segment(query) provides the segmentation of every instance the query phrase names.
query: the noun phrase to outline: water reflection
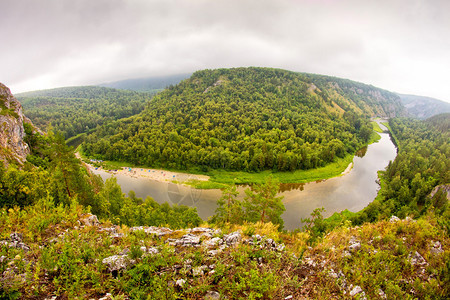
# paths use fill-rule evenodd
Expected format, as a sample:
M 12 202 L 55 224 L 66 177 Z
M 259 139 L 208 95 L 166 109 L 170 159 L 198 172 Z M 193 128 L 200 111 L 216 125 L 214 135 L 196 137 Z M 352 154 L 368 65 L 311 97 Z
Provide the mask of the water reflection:
M 287 191 L 298 190 L 303 191 L 305 186 L 305 183 L 283 183 L 281 184 L 280 185 L 280 193 L 289 192 Z
M 368 147 L 366 146 L 362 148 L 357 151 L 355 155 L 358 157 L 362 158 L 363 157 L 364 157 L 367 151 Z
M 324 217 L 329 217 L 335 212 L 339 212 L 345 209 L 355 212 L 361 210 L 371 202 L 376 197 L 379 186 L 376 181 L 377 179 L 377 171 L 383 169 L 388 165 L 389 161 L 394 159 L 396 155 L 396 149 L 389 138 L 388 134 L 382 133 L 380 141 L 369 146 L 364 157 L 355 157 L 353 168 L 347 175 L 329 179 L 324 182 L 318 183 L 309 183 L 305 185 L 303 191 L 294 190 L 288 191 L 283 193 L 286 210 L 282 216 L 285 222 L 285 228 L 290 229 L 298 228 L 302 226 L 301 219 L 309 217 L 310 213 L 316 208 L 325 207 Z
M 334 213 L 347 209 L 354 212 L 362 209 L 375 198 L 379 187 L 377 183 L 377 171 L 383 169 L 388 165 L 389 161 L 394 159 L 396 155 L 396 149 L 388 134 L 381 133 L 381 139 L 376 143 L 370 145 L 360 152 L 354 159 L 353 168 L 347 175 L 305 184 L 299 183 L 281 184 L 281 193 L 284 197 L 283 203 L 285 204 L 286 210 L 282 216 L 285 222 L 285 228 L 290 230 L 301 227 L 301 219 L 308 217 L 314 209 L 322 207 L 326 209 L 324 216 L 328 217 Z M 168 202 L 172 204 L 181 204 L 196 207 L 200 217 L 205 220 L 216 212 L 216 202 L 222 195 L 221 190 L 199 190 L 176 184 L 156 181 L 144 178 L 132 178 L 125 175 L 116 175 L 118 183 L 122 186 L 123 193 L 127 193 L 131 190 L 135 191 L 137 197 L 145 198 L 149 195 L 159 203 Z M 238 186 L 239 196 L 242 200 L 245 196 L 245 190 L 249 185 Z M 104 180 L 112 175 L 105 172 L 98 170 L 94 172 L 100 174 Z
M 279 186 L 279 193 L 282 193 L 290 191 L 295 190 L 303 191 L 305 184 L 306 183 L 280 183 Z M 237 186 L 242 190 L 248 189 L 253 190 L 253 185 L 251 184 L 245 184 L 239 183 L 235 185 Z M 316 183 L 324 181 L 325 180 L 317 180 Z

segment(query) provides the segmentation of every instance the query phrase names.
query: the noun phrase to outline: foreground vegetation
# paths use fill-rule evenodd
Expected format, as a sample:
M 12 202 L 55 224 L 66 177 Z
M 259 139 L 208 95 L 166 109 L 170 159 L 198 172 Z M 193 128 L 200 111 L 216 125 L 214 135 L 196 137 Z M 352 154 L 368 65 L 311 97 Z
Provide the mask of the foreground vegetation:
M 26 207 L 37 203 L 43 199 L 48 199 L 57 206 L 61 205 L 65 207 L 74 201 L 85 207 L 89 207 L 91 212 L 102 218 L 107 218 L 117 224 L 124 224 L 133 226 L 134 224 L 159 226 L 170 223 L 172 227 L 180 228 L 199 225 L 201 221 L 197 214 L 196 209 L 185 206 L 170 206 L 166 203 L 161 205 L 150 198 L 144 200 L 136 197 L 132 191 L 127 197 L 122 192 L 115 178 L 111 178 L 103 182 L 100 177 L 90 173 L 80 160 L 76 159 L 72 148 L 66 145 L 64 139 L 61 135 L 50 132 L 46 135 L 34 134 L 29 130 L 25 141 L 32 147 L 32 153 L 27 157 L 27 161 L 24 166 L 19 166 L 12 163 L 6 168 L 0 162 L 0 207 L 12 208 L 17 207 Z
M 276 193 L 276 179 L 268 178 L 263 185 L 247 191 L 243 202 L 237 200 L 235 187 L 231 186 L 224 191 L 215 216 L 205 223 L 198 218 L 195 209 L 157 204 L 150 198 L 143 200 L 132 194 L 125 197 L 114 179 L 95 185 L 95 178 L 87 174 L 59 136 L 28 136 L 28 142 L 36 149 L 28 159 L 35 164 L 19 169 L 12 166 L 0 170 L 2 208 L 0 212 L 0 297 L 9 299 L 45 297 L 127 299 L 202 299 L 209 294 L 234 299 L 283 299 L 287 297 L 325 299 L 371 298 L 446 299 L 450 292 L 449 210 L 447 198 L 441 192 L 428 196 L 433 186 L 448 181 L 448 168 L 447 143 L 446 116 L 424 123 L 407 120 L 392 120 L 390 126 L 403 146 L 398 157 L 383 174 L 379 199 L 359 213 L 344 212 L 323 220 L 320 209 L 313 212 L 310 218 L 301 221 L 307 224 L 303 230 L 290 232 L 280 230 L 282 225 L 281 214 L 285 208 Z M 421 159 L 422 164 L 405 163 L 404 159 Z M 99 224 L 89 211 L 96 212 L 103 221 Z M 167 226 L 173 228 L 135 227 L 140 225 Z M 410 187 L 407 198 L 402 198 L 406 186 Z M 188 229 L 199 225 L 214 229 Z M 404 186 L 397 187 L 398 177 Z M 81 183 L 89 178 L 90 185 Z M 398 214 L 403 221 L 391 215 Z M 79 174 L 73 177 L 64 174 Z
M 115 227 L 108 223 L 84 225 L 84 221 L 87 217 L 85 208 L 74 203 L 67 207 L 56 206 L 49 200 L 43 200 L 24 209 L 0 209 L 0 275 L 0 297 L 10 299 L 23 298 L 32 299 L 55 297 L 67 298 L 146 299 L 200 299 L 215 292 L 230 299 L 283 299 L 287 298 L 334 299 L 363 298 L 445 299 L 450 293 L 450 256 L 448 236 L 437 223 L 435 216 L 429 215 L 418 220 L 382 221 L 357 227 L 342 226 L 332 231 L 316 243 L 309 244 L 309 233 L 282 233 L 269 223 L 258 223 L 224 227 L 211 236 L 205 235 L 200 238 L 201 247 L 173 245 L 170 239 L 178 239 L 187 233 L 199 236 L 202 229 L 173 231 L 161 236 L 145 233 L 145 228 L 138 230 L 125 226 Z M 214 238 L 219 241 L 235 230 L 240 230 L 241 240 L 229 246 L 205 246 Z M 124 256 L 128 262 L 122 267 L 109 264 L 110 259 Z M 14 240 L 20 242 L 18 247 L 8 246 Z

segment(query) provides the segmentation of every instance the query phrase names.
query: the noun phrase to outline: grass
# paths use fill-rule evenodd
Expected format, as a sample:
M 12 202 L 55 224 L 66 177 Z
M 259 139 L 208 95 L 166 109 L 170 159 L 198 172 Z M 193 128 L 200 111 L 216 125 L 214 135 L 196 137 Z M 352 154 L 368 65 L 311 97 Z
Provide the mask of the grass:
M 298 170 L 291 172 L 275 172 L 268 170 L 257 173 L 253 173 L 236 171 L 214 170 L 208 172 L 211 182 L 223 184 L 259 184 L 264 183 L 267 177 L 271 175 L 282 183 L 305 183 L 339 176 L 353 160 L 353 156 L 347 154 L 347 156 L 325 166 L 319 168 L 307 170 Z
M 104 161 L 101 163 L 99 163 L 99 167 L 100 166 L 104 169 L 110 170 L 115 169 L 121 169 L 124 167 L 140 168 L 144 168 L 144 166 L 132 165 L 130 165 L 130 163 L 118 161 Z
M 170 171 L 202 175 L 206 175 L 211 178 L 207 181 L 194 180 L 184 183 L 198 189 L 221 189 L 232 184 L 260 184 L 264 183 L 267 177 L 271 175 L 281 183 L 306 183 L 340 176 L 343 172 L 353 160 L 353 155 L 348 155 L 343 158 L 339 158 L 334 162 L 322 167 L 306 170 L 298 170 L 291 172 L 275 172 L 271 170 L 267 170 L 260 172 L 254 173 L 242 171 L 230 171 L 219 169 L 202 172 L 195 168 L 187 170 L 183 170 L 167 169 Z M 124 167 L 141 168 L 149 168 L 145 166 L 134 165 L 126 162 L 114 161 L 104 161 L 101 163 L 95 163 L 94 166 L 100 166 L 104 169 L 120 169 Z M 372 122 L 377 125 L 378 129 L 376 129 L 374 124 L 374 130 L 368 142 L 370 144 L 377 142 L 381 137 L 377 132 L 381 129 L 376 122 Z M 77 147 L 77 151 L 81 153 L 81 147 Z M 85 161 L 88 162 L 87 158 L 82 156 Z
M 400 148 L 400 145 L 398 140 L 391 129 L 388 122 L 383 122 L 380 124 L 382 124 L 388 128 L 391 138 L 392 137 L 397 148 Z
M 372 144 L 373 143 L 378 142 L 381 138 L 381 137 L 378 133 L 374 131 L 371 136 L 369 140 L 368 145 Z
M 434 299 L 439 299 L 448 293 L 448 277 L 437 275 L 447 272 L 448 268 L 443 262 L 448 254 L 430 255 L 430 244 L 435 238 L 444 243 L 445 238 L 437 230 L 432 220 L 422 219 L 411 221 L 400 221 L 392 223 L 387 221 L 383 221 L 372 224 L 365 224 L 360 227 L 351 228 L 344 226 L 334 230 L 319 244 L 315 247 L 316 255 L 323 255 L 330 258 L 328 262 L 335 270 L 342 270 L 345 280 L 361 287 L 369 299 L 379 299 L 379 289 L 383 290 L 388 299 L 400 298 L 411 299 L 427 299 L 432 294 Z M 426 259 L 428 265 L 424 267 L 413 265 L 410 261 L 409 256 L 416 251 Z M 344 258 L 342 251 L 346 250 L 352 239 L 361 243 L 361 250 L 353 252 Z M 325 272 L 319 280 L 319 285 L 328 285 Z M 333 247 L 336 251 L 329 251 Z M 423 275 L 418 276 L 421 271 Z
M 193 187 L 193 188 L 200 189 L 223 189 L 227 187 L 229 185 L 223 183 L 210 181 L 192 180 L 185 183 L 186 184 Z
M 208 291 L 217 291 L 223 298 L 238 299 L 347 299 L 350 291 L 356 285 L 360 286 L 368 299 L 380 299 L 378 290 L 382 289 L 388 299 L 446 299 L 450 291 L 449 277 L 450 241 L 447 232 L 438 225 L 435 216 L 431 214 L 416 220 L 404 220 L 396 222 L 383 221 L 354 227 L 347 225 L 337 227 L 313 244 L 308 244 L 309 232 L 280 232 L 272 223 L 247 223 L 240 225 L 226 224 L 215 236 L 221 239 L 224 234 L 239 230 L 243 239 L 250 239 L 252 234 L 259 234 L 264 242 L 270 238 L 278 244 L 285 244 L 285 250 L 274 250 L 261 244 L 242 243 L 226 248 L 214 255 L 208 255 L 206 247 L 177 247 L 168 243 L 168 238 L 179 238 L 189 231 L 180 230 L 161 237 L 140 231 L 131 232 L 127 226 L 115 227 L 124 236 L 112 238 L 110 234 L 99 226 L 80 226 L 78 220 L 82 219 L 86 209 L 75 203 L 69 207 L 54 206 L 51 199 L 47 198 L 32 206 L 22 209 L 0 209 L 0 240 L 9 240 L 11 232 L 20 232 L 29 251 L 0 245 L 0 272 L 4 275 L 0 280 L 0 299 L 42 299 L 56 296 L 63 299 L 100 298 L 111 292 L 111 299 L 203 299 Z M 128 257 L 135 260 L 133 265 L 116 273 L 110 272 L 102 261 L 107 257 L 124 253 L 124 249 L 129 249 Z M 413 265 L 409 257 L 417 251 L 426 261 L 427 265 Z M 159 250 L 157 254 L 145 255 L 140 247 L 154 247 Z M 432 253 L 432 246 L 438 241 L 441 249 L 439 253 Z M 204 267 L 202 275 L 195 275 L 192 269 Z M 360 249 L 350 250 L 349 245 L 360 242 Z M 175 282 L 182 279 L 186 283 L 178 287 Z M 103 228 L 113 226 L 110 222 L 102 223 Z
M 373 127 L 374 131 L 379 132 L 377 133 L 382 133 L 383 131 L 377 122 L 373 121 L 371 123 Z

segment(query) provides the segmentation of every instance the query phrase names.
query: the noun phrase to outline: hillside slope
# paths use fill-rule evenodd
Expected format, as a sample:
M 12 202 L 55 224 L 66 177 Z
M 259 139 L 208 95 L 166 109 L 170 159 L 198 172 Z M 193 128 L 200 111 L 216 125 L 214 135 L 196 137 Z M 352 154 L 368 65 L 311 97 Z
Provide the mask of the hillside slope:
M 179 74 L 175 75 L 163 76 L 155 77 L 151 77 L 131 79 L 99 84 L 99 86 L 120 89 L 137 91 L 150 92 L 159 91 L 171 85 L 176 85 L 181 81 L 191 76 L 191 74 Z
M 395 119 L 390 121 L 390 126 L 399 143 L 400 153 L 381 178 L 380 198 L 362 212 L 358 219 L 342 214 L 343 219 L 324 220 L 318 210 L 312 213 L 303 232 L 286 232 L 271 223 L 202 223 L 194 208 L 157 203 L 149 197 L 143 201 L 132 193 L 126 198 L 114 177 L 104 183 L 85 169 L 61 136 L 29 134 L 31 153 L 22 169 L 12 163 L 5 169 L 0 162 L 0 299 L 149 299 L 387 299 L 448 299 L 450 292 L 449 210 L 448 201 L 449 149 L 448 113 L 427 120 Z M 16 118 L 18 103 L 11 105 L 9 89 L 1 93 L 2 105 L 1 116 Z M 351 113 L 353 125 L 359 120 L 365 127 L 364 120 Z M 445 188 L 438 191 L 437 184 Z
M 102 87 L 87 86 L 85 87 L 69 87 L 29 92 L 25 93 L 17 94 L 17 97 L 22 104 L 26 113 L 33 122 L 41 128 L 46 129 L 50 123 L 58 131 L 62 132 L 66 139 L 81 133 L 87 132 L 91 129 L 114 120 L 131 116 L 141 112 L 144 108 L 145 104 L 153 95 L 149 93 L 141 93 L 130 91 L 126 91 Z
M 436 99 L 428 97 L 411 95 L 399 94 L 401 101 L 407 110 L 409 115 L 416 118 L 421 119 L 426 119 L 433 116 L 438 114 L 450 112 L 450 103 L 446 102 Z
M 390 132 L 397 144 L 398 150 L 397 156 L 394 161 L 390 162 L 385 171 L 379 172 L 380 189 L 377 198 L 361 211 L 357 215 L 353 220 L 354 224 L 360 224 L 388 218 L 394 214 L 400 217 L 426 215 L 431 209 L 437 215 L 445 215 L 450 230 L 448 203 L 447 193 L 436 193 L 437 190 L 443 187 L 443 191 L 449 189 L 450 177 L 450 133 L 449 129 L 450 119 L 450 114 L 441 114 L 424 121 L 410 118 L 397 118 L 389 120 Z
M 424 121 L 427 123 L 431 126 L 433 126 L 433 129 L 439 131 L 444 134 L 448 134 L 450 131 L 450 113 L 440 113 L 442 114 L 434 115 L 434 116 L 427 119 Z
M 189 169 L 193 167 L 254 171 L 269 169 L 281 171 L 315 168 L 326 164 L 355 151 L 369 140 L 372 130 L 367 118 L 374 116 L 390 117 L 404 114 L 399 98 L 395 94 L 370 86 L 342 79 L 266 68 L 238 68 L 234 69 L 205 70 L 194 73 L 190 78 L 158 94 L 140 115 L 100 128 L 90 135 L 84 145 L 85 154 L 112 160 L 119 160 L 142 165 Z

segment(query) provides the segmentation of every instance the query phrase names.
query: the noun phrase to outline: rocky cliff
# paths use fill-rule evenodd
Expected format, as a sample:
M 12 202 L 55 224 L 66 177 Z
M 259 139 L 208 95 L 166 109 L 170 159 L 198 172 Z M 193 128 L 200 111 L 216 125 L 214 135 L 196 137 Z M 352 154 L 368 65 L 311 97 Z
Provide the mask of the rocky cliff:
M 450 113 L 450 103 L 436 99 L 428 97 L 412 95 L 399 94 L 402 103 L 408 112 L 409 116 L 420 119 L 427 119 L 433 116 L 444 113 Z
M 30 151 L 29 146 L 24 141 L 25 134 L 24 123 L 32 124 L 29 119 L 25 117 L 22 110 L 22 106 L 12 94 L 9 88 L 4 85 L 5 84 L 0 83 L 0 160 L 7 164 L 14 161 L 21 163 L 23 163 Z

